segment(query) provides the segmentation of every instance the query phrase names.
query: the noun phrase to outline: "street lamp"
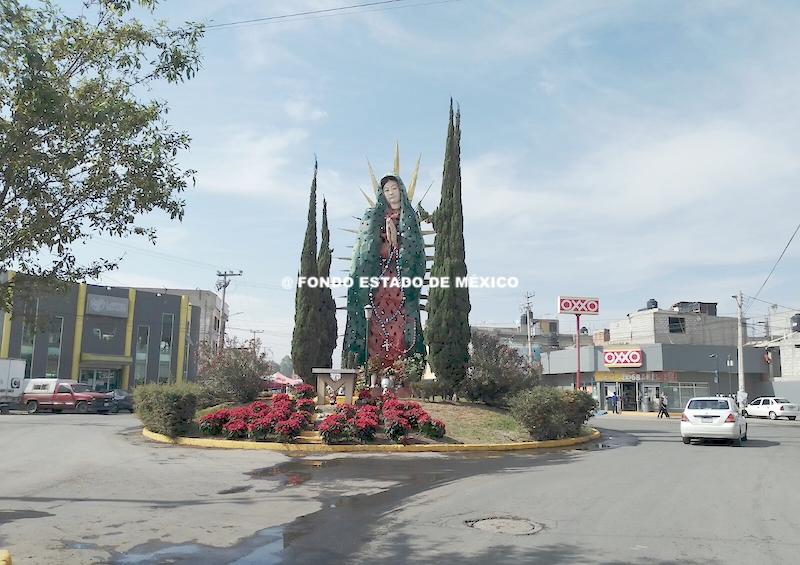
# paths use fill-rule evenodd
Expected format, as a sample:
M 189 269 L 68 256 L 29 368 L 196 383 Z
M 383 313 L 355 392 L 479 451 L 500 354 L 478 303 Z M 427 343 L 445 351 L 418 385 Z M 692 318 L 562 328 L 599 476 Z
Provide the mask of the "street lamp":
M 365 339 L 365 375 L 371 388 L 376 384 L 372 382 L 372 377 L 369 373 L 369 331 L 371 316 L 372 318 L 373 308 L 371 304 L 366 304 L 364 307 L 364 313 L 366 322 Z
M 719 393 L 719 372 L 718 355 L 716 354 L 711 354 L 710 353 L 709 358 L 714 358 L 715 362 L 715 376 L 714 381 L 717 386 L 717 393 Z

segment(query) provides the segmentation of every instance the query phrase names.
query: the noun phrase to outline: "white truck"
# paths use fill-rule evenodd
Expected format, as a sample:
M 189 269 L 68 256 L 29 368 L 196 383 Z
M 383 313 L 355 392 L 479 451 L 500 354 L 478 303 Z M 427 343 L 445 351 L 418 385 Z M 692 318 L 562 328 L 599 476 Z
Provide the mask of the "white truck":
M 21 359 L 0 358 L 0 412 L 7 413 L 10 408 L 17 407 L 20 403 L 23 392 L 25 388 L 25 372 L 26 362 Z

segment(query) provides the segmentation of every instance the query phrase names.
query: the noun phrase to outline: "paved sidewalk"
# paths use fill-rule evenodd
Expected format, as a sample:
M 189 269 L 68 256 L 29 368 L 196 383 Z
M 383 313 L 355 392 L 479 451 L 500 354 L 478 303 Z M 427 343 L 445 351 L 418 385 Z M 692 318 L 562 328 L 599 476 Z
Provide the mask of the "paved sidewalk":
M 647 418 L 658 419 L 658 412 L 647 412 L 625 411 L 617 414 L 605 411 L 600 411 L 594 416 L 610 416 L 614 418 L 619 417 L 630 417 Z M 680 419 L 683 412 L 670 412 L 670 417 Z

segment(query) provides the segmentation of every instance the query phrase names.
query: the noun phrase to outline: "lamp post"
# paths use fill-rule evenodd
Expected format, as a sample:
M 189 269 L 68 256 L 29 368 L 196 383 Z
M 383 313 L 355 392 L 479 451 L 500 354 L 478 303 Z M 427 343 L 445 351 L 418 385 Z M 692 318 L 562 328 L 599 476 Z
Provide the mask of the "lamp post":
M 373 308 L 371 304 L 366 304 L 364 307 L 364 313 L 366 322 L 365 339 L 365 374 L 370 387 L 374 387 L 375 385 L 370 374 L 368 363 L 369 361 L 369 331 L 371 316 L 372 318 Z
M 717 391 L 715 392 L 719 393 L 719 370 L 718 355 L 716 354 L 711 354 L 710 353 L 709 358 L 714 358 L 715 362 L 715 376 L 714 381 L 717 386 L 716 385 Z

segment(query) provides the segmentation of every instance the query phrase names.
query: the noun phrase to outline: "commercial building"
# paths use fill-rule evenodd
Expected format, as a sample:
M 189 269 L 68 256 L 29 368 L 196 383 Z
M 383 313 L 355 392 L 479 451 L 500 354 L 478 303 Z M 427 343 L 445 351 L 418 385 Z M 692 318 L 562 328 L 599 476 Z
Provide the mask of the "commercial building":
M 531 319 L 531 352 L 534 364 L 540 364 L 542 353 L 575 346 L 575 334 L 562 334 L 559 330 L 559 319 Z M 524 313 L 520 319 L 520 324 L 516 326 L 504 326 L 480 325 L 472 326 L 473 329 L 488 333 L 496 337 L 503 343 L 513 348 L 527 360 L 529 356 L 528 347 L 528 330 L 526 317 Z M 592 345 L 592 337 L 587 334 L 581 334 L 581 345 Z
M 581 386 L 591 392 L 602 408 L 607 408 L 607 399 L 615 392 L 622 401 L 621 409 L 631 411 L 654 410 L 661 394 L 667 395 L 670 409 L 681 410 L 690 397 L 715 394 L 734 395 L 738 389 L 737 318 L 716 316 L 716 303 L 679 302 L 669 310 L 661 310 L 652 299 L 646 308 L 633 313 L 610 325 L 607 341 L 597 346 L 580 347 Z M 767 350 L 762 347 L 744 347 L 745 388 L 750 397 L 773 393 Z M 577 365 L 577 352 L 572 348 L 542 354 L 543 383 L 569 388 L 575 384 Z
M 37 290 L 31 278 L 0 272 L 0 282 L 14 281 L 13 312 L 2 312 L 0 328 L 0 358 L 20 358 L 26 360 L 26 377 L 71 379 L 87 383 L 95 390 L 130 389 L 137 383 L 180 382 L 194 379 L 197 371 L 197 347 L 199 343 L 200 308 L 191 304 L 189 297 L 127 288 L 80 284 L 61 284 L 57 289 Z
M 137 288 L 137 290 L 153 293 L 159 293 L 177 296 L 184 296 L 188 297 L 190 304 L 200 308 L 199 323 L 199 343 L 208 343 L 215 352 L 220 339 L 221 324 L 223 313 L 222 299 L 213 291 L 197 289 Z M 226 317 L 228 314 L 228 308 L 226 304 L 224 310 Z

